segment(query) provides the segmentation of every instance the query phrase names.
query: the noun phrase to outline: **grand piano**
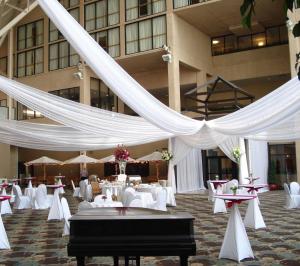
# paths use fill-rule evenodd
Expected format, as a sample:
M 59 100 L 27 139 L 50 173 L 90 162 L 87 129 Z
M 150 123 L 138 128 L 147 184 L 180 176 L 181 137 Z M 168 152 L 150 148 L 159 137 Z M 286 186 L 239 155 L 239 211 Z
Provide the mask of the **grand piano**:
M 194 236 L 193 222 L 194 218 L 189 213 L 181 213 L 171 214 L 167 212 L 141 208 L 96 208 L 80 211 L 70 218 L 70 236 L 68 246 L 68 256 L 76 256 L 78 266 L 85 265 L 85 257 L 104 256 L 110 256 L 114 257 L 114 265 L 117 266 L 119 261 L 120 256 L 125 257 L 125 265 L 128 265 L 128 258 L 135 258 L 138 266 L 140 256 L 180 256 L 180 266 L 188 266 L 188 256 L 196 254 L 196 246 Z

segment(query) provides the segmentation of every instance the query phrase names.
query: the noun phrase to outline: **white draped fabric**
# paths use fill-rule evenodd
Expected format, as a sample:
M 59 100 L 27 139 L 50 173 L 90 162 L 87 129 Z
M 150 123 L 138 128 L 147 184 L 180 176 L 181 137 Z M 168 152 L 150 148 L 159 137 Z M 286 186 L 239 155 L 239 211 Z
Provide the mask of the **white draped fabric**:
M 177 165 L 177 192 L 180 193 L 196 191 L 201 189 L 205 189 L 203 180 L 202 157 L 201 150 L 199 149 L 193 148 Z
M 250 173 L 252 173 L 253 177 L 259 177 L 259 179 L 255 181 L 255 183 L 260 184 L 267 184 L 268 182 L 268 145 L 266 141 L 260 141 L 250 140 L 248 141 L 249 151 L 249 167 Z M 264 191 L 268 188 L 264 188 L 259 191 Z

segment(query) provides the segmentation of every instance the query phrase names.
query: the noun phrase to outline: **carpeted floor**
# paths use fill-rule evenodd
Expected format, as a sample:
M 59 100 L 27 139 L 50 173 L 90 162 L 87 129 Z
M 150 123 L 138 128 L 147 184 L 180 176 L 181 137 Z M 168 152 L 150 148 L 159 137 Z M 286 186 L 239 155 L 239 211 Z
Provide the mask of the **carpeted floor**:
M 11 246 L 11 250 L 0 250 L 0 265 L 76 265 L 75 259 L 67 256 L 66 245 L 68 241 L 68 237 L 62 237 L 63 222 L 47 222 L 48 210 L 14 210 L 14 214 L 9 216 L 3 216 L 4 223 Z M 283 208 L 284 202 L 284 196 L 283 191 L 277 191 L 260 194 L 261 209 L 267 228 L 258 230 L 246 229 L 256 258 L 253 260 L 245 260 L 238 265 L 287 265 L 293 266 L 300 265 L 300 209 L 294 210 L 287 210 Z M 197 244 L 197 255 L 190 258 L 190 265 L 196 266 L 205 265 L 237 265 L 237 263 L 233 261 L 223 259 L 219 261 L 218 257 L 226 226 L 228 219 L 228 214 L 219 214 L 213 215 L 211 203 L 207 202 L 207 196 L 202 194 L 184 194 L 176 196 L 178 206 L 175 208 L 170 208 L 170 212 L 179 211 L 186 211 L 191 213 L 196 219 L 194 223 L 195 237 Z M 142 265 L 160 265 L 164 266 L 179 265 L 178 257 L 144 257 L 141 262 Z M 112 265 L 112 259 L 108 257 L 106 258 L 89 258 L 86 265 Z M 78 201 L 70 196 L 70 191 L 68 191 L 65 196 L 68 199 L 72 213 L 76 212 Z M 247 203 L 243 203 L 239 206 L 242 216 L 244 216 Z

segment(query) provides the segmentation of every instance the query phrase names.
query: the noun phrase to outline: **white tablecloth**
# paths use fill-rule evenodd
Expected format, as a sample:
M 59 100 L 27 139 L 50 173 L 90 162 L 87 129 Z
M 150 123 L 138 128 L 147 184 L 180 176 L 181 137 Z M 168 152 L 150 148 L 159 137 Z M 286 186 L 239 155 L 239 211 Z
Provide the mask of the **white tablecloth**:
M 152 193 L 148 192 L 136 192 L 135 194 L 136 198 L 141 199 L 142 203 L 142 207 L 146 208 L 150 205 L 154 203 L 153 196 L 152 198 Z
M 106 191 L 108 190 L 112 193 L 111 194 L 116 196 L 118 200 L 120 200 L 122 196 L 123 188 L 125 186 L 118 184 L 105 184 L 103 185 L 102 186 L 102 194 L 106 195 Z M 101 185 L 100 186 L 101 188 Z
M 143 186 L 139 186 L 135 189 L 139 192 L 149 192 L 152 194 L 153 200 L 156 200 L 156 197 L 159 191 L 162 189 L 166 190 L 167 194 L 167 206 L 176 206 L 176 202 L 173 190 L 172 191 L 172 187 L 166 187 L 156 186 L 148 185 L 150 186 L 141 185 Z
M 32 207 L 34 207 L 35 197 L 37 188 L 35 187 L 31 187 L 33 188 L 25 188 L 24 193 L 24 195 L 29 197 L 30 199 L 30 200 Z
M 94 207 L 123 207 L 123 206 L 122 202 L 116 201 L 104 201 L 106 202 L 98 203 L 93 202 L 90 204 Z

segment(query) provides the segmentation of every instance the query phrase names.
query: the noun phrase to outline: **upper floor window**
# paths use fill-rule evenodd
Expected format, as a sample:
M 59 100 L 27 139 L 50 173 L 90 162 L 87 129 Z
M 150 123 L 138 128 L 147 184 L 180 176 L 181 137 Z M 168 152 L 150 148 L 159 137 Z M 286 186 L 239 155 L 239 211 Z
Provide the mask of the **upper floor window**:
M 17 120 L 24 120 L 38 118 L 42 118 L 43 116 L 40 112 L 31 110 L 31 109 L 22 104 L 18 102 L 17 105 Z
M 267 28 L 265 32 L 241 36 L 229 35 L 218 37 L 214 37 L 211 41 L 212 51 L 212 55 L 217 55 L 246 50 L 276 45 L 288 43 L 288 38 L 287 29 L 285 25 L 280 25 L 282 26 L 278 26 Z
M 19 26 L 17 32 L 17 50 L 20 51 L 25 49 L 29 49 L 34 47 L 42 45 L 44 41 L 44 37 L 43 20 L 40 20 L 33 22 L 25 25 Z
M 91 81 L 90 89 L 91 87 L 91 94 L 90 92 L 91 98 L 91 106 L 100 108 L 106 110 L 118 112 L 118 97 L 100 80 L 95 78 L 91 78 L 90 83 Z
M 90 4 L 85 5 L 85 30 L 90 31 L 103 28 L 114 25 L 119 23 L 119 0 L 99 0 L 101 1 L 97 1 Z
M 173 0 L 173 2 L 174 8 L 178 8 L 190 5 L 206 2 L 211 0 Z
M 149 15 L 158 13 L 163 12 L 166 10 L 166 1 L 164 0 L 126 0 L 126 21 L 128 21 L 139 18 L 140 17 L 147 16 Z
M 74 7 L 80 4 L 78 3 L 81 1 L 77 0 L 60 0 L 59 2 L 67 9 Z
M 36 48 L 38 49 L 33 49 L 20 53 L 17 54 L 17 77 L 21 77 L 28 76 L 41 73 L 43 72 L 43 68 L 44 58 L 43 54 L 44 50 L 43 48 Z
M 78 87 L 72 87 L 74 88 L 61 89 L 59 90 L 49 91 L 49 93 L 54 95 L 59 96 L 63 98 L 68 99 L 77 102 L 81 101 L 80 100 L 80 88 Z
M 99 44 L 99 45 L 113 57 L 117 57 L 120 56 L 120 35 L 119 28 L 115 28 L 107 30 L 91 33 L 91 35 Z
M 126 25 L 126 54 L 130 54 L 139 52 L 158 48 L 162 47 L 162 45 L 166 44 L 166 21 L 165 16 L 161 16 L 153 18 Z
M 5 75 L 7 74 L 7 57 L 4 57 L 0 58 L 0 74 Z

